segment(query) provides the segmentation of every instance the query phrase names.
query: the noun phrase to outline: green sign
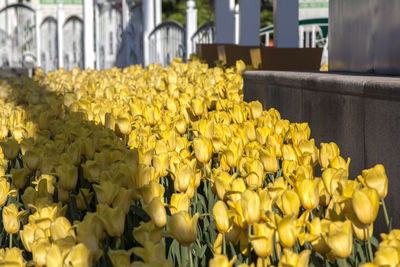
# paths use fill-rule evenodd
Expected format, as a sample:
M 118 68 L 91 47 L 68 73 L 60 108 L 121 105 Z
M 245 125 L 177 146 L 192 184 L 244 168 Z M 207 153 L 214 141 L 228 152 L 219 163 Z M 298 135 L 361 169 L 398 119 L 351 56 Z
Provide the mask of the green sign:
M 329 8 L 329 2 L 300 2 L 299 4 L 299 8 Z
M 81 5 L 83 4 L 83 0 L 40 0 L 40 4 L 47 5 L 53 5 L 61 3 L 65 5 Z

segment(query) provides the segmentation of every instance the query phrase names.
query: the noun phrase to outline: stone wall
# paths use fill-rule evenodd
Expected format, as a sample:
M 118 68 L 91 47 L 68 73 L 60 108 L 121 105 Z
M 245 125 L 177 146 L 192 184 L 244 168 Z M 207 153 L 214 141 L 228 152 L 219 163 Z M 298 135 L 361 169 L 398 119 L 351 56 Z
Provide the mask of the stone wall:
M 389 214 L 393 219 L 394 226 L 400 227 L 400 221 L 397 215 L 400 211 L 400 201 L 397 195 L 400 191 L 400 78 L 355 75 L 347 74 L 296 72 L 272 71 L 246 71 L 244 75 L 244 97 L 246 101 L 259 100 L 267 110 L 272 107 L 277 109 L 282 117 L 293 122 L 308 122 L 311 129 L 311 135 L 318 145 L 322 142 L 333 142 L 337 143 L 344 158 L 351 157 L 350 178 L 354 179 L 366 168 L 370 168 L 379 163 L 384 164 L 389 181 L 389 192 L 385 202 L 389 207 Z M 383 212 L 381 209 L 376 226 L 376 232 L 386 232 Z

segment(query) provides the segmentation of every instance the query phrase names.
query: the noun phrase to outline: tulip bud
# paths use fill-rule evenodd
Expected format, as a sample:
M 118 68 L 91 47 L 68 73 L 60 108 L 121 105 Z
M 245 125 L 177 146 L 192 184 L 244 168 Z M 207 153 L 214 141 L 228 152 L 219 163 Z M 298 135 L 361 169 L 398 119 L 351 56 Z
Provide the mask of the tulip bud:
M 57 217 L 54 222 L 51 223 L 50 227 L 50 231 L 51 237 L 54 241 L 65 238 L 69 236 L 75 237 L 75 233 L 73 228 L 72 228 L 71 224 L 67 218 L 63 217 Z
M 398 248 L 399 247 L 388 246 L 381 247 L 380 246 L 378 250 L 375 254 L 374 264 L 378 266 L 398 266 L 400 259 L 400 254 Z
M 376 218 L 378 213 L 379 207 L 379 195 L 375 189 L 365 188 L 361 188 L 363 189 L 358 189 L 354 190 L 352 197 L 352 203 L 353 209 L 359 221 L 364 224 L 371 224 Z
M 277 200 L 277 204 L 280 209 L 284 215 L 288 215 L 293 214 L 297 217 L 299 213 L 300 204 L 300 200 L 298 194 L 295 192 L 291 190 L 285 190 L 282 194 Z
M 256 119 L 262 116 L 263 108 L 261 102 L 257 101 L 252 101 L 254 102 L 250 102 L 250 109 L 251 115 L 253 119 Z
M 145 222 L 140 222 L 140 226 L 136 227 L 133 231 L 133 235 L 139 244 L 144 245 L 146 241 L 150 241 L 155 244 L 160 242 L 162 237 L 162 228 L 157 228 L 152 220 L 148 221 L 150 222 L 143 223 Z
M 318 185 L 320 180 L 314 179 L 304 179 L 304 180 L 296 182 L 296 187 L 302 206 L 307 210 L 311 210 L 317 207 L 319 203 L 319 185 Z
M 112 130 L 113 132 L 115 129 L 115 120 L 114 116 L 110 113 L 107 112 L 105 115 L 105 122 L 104 127 Z
M 78 179 L 78 171 L 77 167 L 71 164 L 63 164 L 57 168 L 57 175 L 59 179 L 58 182 L 59 186 L 63 189 L 67 191 L 72 191 L 76 187 Z
M 380 198 L 385 198 L 387 194 L 388 190 L 388 179 L 385 170 L 384 166 L 380 164 L 377 165 L 376 164 L 373 168 L 367 169 L 362 171 L 362 176 L 357 177 L 363 184 L 363 182 L 370 188 L 374 188 L 378 193 Z
M 260 218 L 261 214 L 260 209 L 260 199 L 259 195 L 255 192 L 250 190 L 245 190 L 241 195 L 240 203 L 242 210 L 244 219 L 245 219 L 248 224 L 252 224 L 258 222 Z
M 162 226 L 163 228 L 167 221 L 167 215 L 162 200 L 161 202 L 161 197 L 155 197 L 157 198 L 153 198 L 149 204 L 149 205 L 144 206 L 144 209 L 156 226 L 161 228 Z
M 37 266 L 45 266 L 46 264 L 46 259 L 47 253 L 49 249 L 51 246 L 50 242 L 45 238 L 42 238 L 32 243 L 32 254 L 33 260 Z
M 120 186 L 119 186 L 108 181 L 103 181 L 99 184 L 101 185 L 94 184 L 93 187 L 94 191 L 95 191 L 98 202 L 103 204 L 110 205 L 114 200 L 118 194 L 120 190 Z
M 214 218 L 216 222 L 216 226 L 218 231 L 220 232 L 224 232 L 224 233 L 228 231 L 230 227 L 230 223 L 228 209 L 226 205 L 223 201 L 220 200 L 216 202 L 213 208 L 213 212 Z
M 193 169 L 190 165 L 184 164 L 180 164 L 176 172 L 174 182 L 174 187 L 176 191 L 181 192 L 185 192 L 188 188 L 191 180 L 194 176 L 195 175 Z
M 181 211 L 171 216 L 170 220 L 168 224 L 170 232 L 175 239 L 183 246 L 187 246 L 194 242 L 197 238 L 197 222 L 199 217 L 199 213 L 197 213 L 191 218 L 189 214 L 185 211 Z
M 153 156 L 153 164 L 157 175 L 161 177 L 163 177 L 167 175 L 168 173 L 167 169 L 168 169 L 169 160 L 169 156 L 167 152 L 164 152 Z
M 279 240 L 282 246 L 286 247 L 287 248 L 292 248 L 294 245 L 297 239 L 296 218 L 293 213 L 284 217 L 278 224 L 278 228 Z

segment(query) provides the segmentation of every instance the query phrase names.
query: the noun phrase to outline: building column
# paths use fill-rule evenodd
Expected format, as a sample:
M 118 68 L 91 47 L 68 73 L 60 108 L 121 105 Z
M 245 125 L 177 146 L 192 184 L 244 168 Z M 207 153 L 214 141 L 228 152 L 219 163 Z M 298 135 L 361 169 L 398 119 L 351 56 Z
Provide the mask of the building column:
M 83 12 L 84 22 L 84 67 L 85 69 L 90 68 L 94 69 L 94 41 L 93 8 L 93 0 L 84 0 Z
M 240 17 L 240 34 L 239 41 L 240 45 L 247 45 L 256 46 L 260 45 L 260 33 L 259 35 L 260 27 L 260 18 L 261 0 L 240 0 L 240 11 L 239 9 Z M 290 0 L 284 0 L 285 2 Z
M 36 66 L 39 67 L 41 66 L 41 44 L 40 31 L 40 27 L 42 18 L 41 9 L 39 5 L 36 10 L 35 17 L 35 27 L 36 45 Z
M 288 0 L 284 1 L 280 0 L 274 0 L 274 46 L 279 47 L 298 47 L 299 43 L 299 30 L 298 23 L 299 9 L 298 0 Z
M 150 55 L 149 38 L 148 40 L 149 35 L 154 28 L 155 27 L 154 22 L 155 22 L 154 15 L 155 17 L 154 10 L 154 1 L 148 0 L 144 0 L 143 2 L 142 0 L 143 20 L 143 41 L 144 63 L 144 67 L 145 67 L 151 63 L 150 60 Z
M 191 54 L 195 52 L 194 44 L 192 43 L 191 38 L 193 35 L 197 30 L 197 10 L 195 7 L 196 5 L 194 0 L 187 0 L 186 5 L 187 3 L 186 16 L 186 60 L 188 60 L 189 59 Z
M 58 48 L 57 46 L 58 52 L 58 68 L 62 68 L 64 66 L 63 61 L 63 52 L 64 40 L 63 31 L 64 19 L 65 14 L 64 13 L 64 9 L 63 4 L 58 4 L 57 11 L 57 26 Z
M 214 0 L 215 10 L 215 28 L 216 33 L 215 42 L 221 44 L 233 44 L 235 41 L 235 21 L 234 16 L 235 0 Z
M 239 44 L 240 38 L 240 8 L 239 4 L 236 4 L 234 10 L 234 44 Z

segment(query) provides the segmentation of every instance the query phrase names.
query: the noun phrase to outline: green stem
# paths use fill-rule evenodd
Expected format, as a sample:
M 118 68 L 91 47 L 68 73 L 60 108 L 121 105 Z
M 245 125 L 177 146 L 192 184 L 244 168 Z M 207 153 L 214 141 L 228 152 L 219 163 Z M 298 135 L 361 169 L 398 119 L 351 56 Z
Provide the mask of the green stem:
M 223 255 L 226 255 L 226 239 L 225 234 L 227 233 L 223 232 L 222 235 L 222 237 L 223 241 L 222 239 L 223 247 Z
M 251 231 L 251 224 L 249 224 L 248 227 L 248 254 L 247 261 L 250 266 L 251 260 L 251 243 L 250 239 Z
M 191 250 L 191 245 L 187 247 L 188 255 L 189 257 L 190 267 L 193 267 L 193 260 Z
M 374 261 L 374 257 L 373 255 L 371 243 L 370 238 L 369 225 L 365 226 L 367 227 L 367 231 L 368 243 L 368 249 L 370 261 L 372 262 Z
M 341 259 L 343 258 L 339 259 L 338 257 L 338 261 L 342 261 L 342 265 L 341 266 L 347 267 L 348 266 L 347 261 L 346 259 Z
M 13 235 L 11 232 L 9 235 L 9 247 L 11 250 L 12 247 L 13 239 Z
M 208 199 L 208 185 L 206 173 L 206 165 L 204 162 L 203 167 L 203 172 L 204 184 L 206 199 Z
M 389 217 L 388 214 L 386 206 L 383 197 L 381 200 L 383 208 L 385 219 L 387 227 L 388 232 L 389 234 L 391 230 Z

